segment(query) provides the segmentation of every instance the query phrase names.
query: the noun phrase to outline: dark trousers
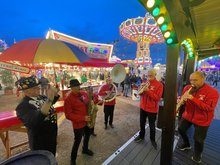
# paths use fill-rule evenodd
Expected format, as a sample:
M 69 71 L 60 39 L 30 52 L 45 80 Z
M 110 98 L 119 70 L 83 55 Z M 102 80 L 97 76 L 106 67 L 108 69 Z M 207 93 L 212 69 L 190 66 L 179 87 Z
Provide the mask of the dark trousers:
M 180 124 L 178 130 L 183 140 L 184 144 L 189 145 L 190 145 L 190 143 L 186 132 L 187 132 L 188 128 L 189 129 L 193 124 L 195 129 L 194 134 L 194 151 L 196 155 L 200 155 L 202 153 L 204 145 L 204 143 L 207 133 L 209 126 L 199 126 L 192 123 L 188 121 L 183 118 L 182 118 L 180 122 Z
M 218 80 L 214 80 L 213 83 L 213 85 L 217 86 L 218 84 Z
M 57 126 L 53 126 L 55 127 L 51 127 L 51 129 L 47 132 L 36 132 L 28 130 L 29 144 L 31 150 L 45 150 L 50 151 L 55 157 L 56 153 L 57 137 Z
M 91 130 L 91 134 L 94 134 L 94 127 L 89 130 Z
M 110 125 L 112 125 L 113 121 L 114 109 L 114 105 L 104 105 L 104 117 L 105 125 L 107 125 L 108 124 L 108 120 Z
M 78 149 L 82 138 L 82 136 L 84 136 L 83 145 L 83 151 L 84 151 L 88 150 L 88 146 L 89 140 L 91 133 L 91 131 L 89 127 L 85 126 L 84 128 L 76 129 L 74 129 L 74 133 L 75 137 L 74 142 L 72 149 L 71 156 L 71 160 L 74 161 L 76 160 L 77 156 Z
M 157 115 L 157 113 L 153 113 L 147 112 L 142 109 L 140 109 L 140 129 L 141 129 L 139 133 L 139 136 L 143 139 L 144 139 L 145 133 L 145 129 L 146 119 L 148 118 L 150 130 L 150 139 L 153 141 L 155 141 L 155 136 L 156 132 L 155 123 Z
M 130 84 L 124 84 L 124 89 L 123 96 L 128 96 L 128 92 L 129 90 Z

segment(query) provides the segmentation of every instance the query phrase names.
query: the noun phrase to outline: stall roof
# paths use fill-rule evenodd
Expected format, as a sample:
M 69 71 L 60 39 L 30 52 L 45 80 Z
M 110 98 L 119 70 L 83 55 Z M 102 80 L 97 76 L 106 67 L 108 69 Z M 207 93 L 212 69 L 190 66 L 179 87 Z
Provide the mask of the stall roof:
M 220 16 L 219 12 L 220 0 L 177 0 L 173 1 L 169 0 L 163 0 L 163 1 L 167 8 L 174 27 L 180 41 L 187 38 L 191 38 L 199 55 L 200 59 L 215 55 L 220 53 Z

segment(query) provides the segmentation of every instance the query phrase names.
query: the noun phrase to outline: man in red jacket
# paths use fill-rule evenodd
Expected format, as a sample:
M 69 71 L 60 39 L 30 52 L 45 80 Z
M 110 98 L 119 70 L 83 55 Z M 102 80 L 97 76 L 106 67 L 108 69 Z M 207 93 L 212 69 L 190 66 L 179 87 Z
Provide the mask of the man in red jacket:
M 113 123 L 114 108 L 116 103 L 115 99 L 114 98 L 113 100 L 105 102 L 104 100 L 104 119 L 105 129 L 107 129 L 108 121 L 110 126 L 110 127 L 113 128 L 114 128 Z M 107 77 L 106 84 L 103 85 L 100 90 L 98 94 L 101 96 L 106 97 L 104 96 L 111 94 L 108 92 L 115 92 L 114 86 L 112 82 L 112 79 L 109 77 L 108 79 Z
M 144 140 L 145 132 L 146 117 L 147 118 L 148 118 L 150 130 L 150 139 L 152 144 L 155 149 L 157 149 L 157 145 L 155 139 L 156 130 L 155 127 L 155 123 L 157 115 L 159 105 L 158 104 L 162 95 L 163 91 L 163 84 L 156 80 L 156 72 L 154 69 L 150 69 L 149 71 L 148 69 L 148 81 L 143 84 L 149 83 L 144 89 L 142 93 L 140 93 L 141 98 L 140 103 L 140 129 L 139 136 L 135 138 L 135 141 L 138 142 Z
M 64 106 L 65 114 L 66 118 L 72 122 L 72 124 L 74 132 L 75 137 L 74 142 L 72 149 L 71 156 L 71 165 L 77 164 L 76 163 L 76 161 L 78 149 L 83 135 L 84 135 L 83 148 L 82 153 L 90 156 L 94 155 L 92 151 L 88 149 L 88 145 L 91 132 L 90 128 L 87 125 L 87 121 L 90 121 L 90 116 L 87 115 L 88 112 L 87 112 L 89 100 L 88 95 L 85 91 L 80 91 L 80 85 L 81 85 L 77 79 L 71 79 L 70 82 L 71 93 L 68 95 L 64 102 Z
M 217 90 L 206 84 L 205 83 L 205 78 L 202 72 L 197 71 L 197 72 L 192 73 L 190 76 L 190 81 L 191 85 L 188 85 L 184 87 L 182 94 L 181 99 L 183 99 L 185 104 L 185 110 L 183 113 L 178 130 L 183 140 L 183 144 L 182 144 L 178 146 L 179 150 L 183 150 L 182 151 L 191 149 L 191 148 L 188 137 L 186 133 L 187 129 L 188 130 L 193 124 L 195 128 L 194 135 L 194 153 L 192 157 L 192 160 L 198 163 L 201 163 L 201 156 L 203 149 L 204 143 L 207 133 L 209 126 L 211 123 L 213 119 L 214 115 L 214 111 L 218 101 L 219 95 Z

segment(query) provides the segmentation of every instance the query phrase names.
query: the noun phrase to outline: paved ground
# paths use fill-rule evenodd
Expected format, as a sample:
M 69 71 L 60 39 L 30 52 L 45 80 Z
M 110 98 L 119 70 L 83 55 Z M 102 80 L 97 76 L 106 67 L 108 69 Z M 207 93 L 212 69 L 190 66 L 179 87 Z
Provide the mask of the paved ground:
M 139 114 L 138 101 L 131 100 L 131 97 L 127 97 L 119 96 L 117 98 L 117 102 L 115 110 L 114 121 L 115 128 L 113 129 L 109 128 L 105 131 L 104 126 L 103 117 L 104 115 L 102 107 L 99 107 L 99 111 L 97 115 L 97 120 L 95 130 L 97 137 L 91 137 L 90 144 L 90 148 L 94 151 L 95 155 L 93 157 L 89 157 L 81 154 L 81 147 L 79 148 L 77 163 L 81 165 L 97 165 L 101 164 L 113 153 L 132 137 L 139 129 Z M 68 165 L 70 160 L 70 156 L 73 139 L 73 133 L 71 124 L 68 120 L 64 119 L 62 123 L 60 124 L 58 132 L 57 159 L 59 165 Z M 0 95 L 0 112 L 5 111 L 11 110 L 15 109 L 19 99 L 15 95 L 11 96 Z M 13 144 L 20 142 L 25 141 L 27 138 L 26 134 L 22 133 L 10 132 L 11 142 Z M 1 141 L 0 144 L 0 162 L 6 159 L 5 149 Z M 28 146 L 24 146 L 17 149 L 13 150 L 13 155 L 23 152 L 28 150 Z M 220 119 L 220 103 L 218 103 L 218 107 L 215 112 L 215 119 Z M 59 114 L 60 118 L 63 114 Z M 217 89 L 220 90 L 220 88 Z
M 103 162 L 114 152 L 137 132 L 139 128 L 139 113 L 138 102 L 133 100 L 129 97 L 117 96 L 117 102 L 115 110 L 114 121 L 115 129 L 109 128 L 106 131 L 104 128 L 104 119 L 103 107 L 99 107 L 99 111 L 97 115 L 97 120 L 96 124 L 95 131 L 98 135 L 95 137 L 91 137 L 90 143 L 90 147 L 94 152 L 95 154 L 92 158 L 81 154 L 81 146 L 78 153 L 78 158 L 77 160 L 78 164 L 84 164 L 97 165 Z M 60 165 L 68 165 L 70 160 L 70 156 L 73 139 L 73 133 L 71 124 L 68 120 L 64 119 L 62 123 L 59 127 L 57 151 L 58 153 L 57 160 Z M 0 111 L 6 111 L 15 109 L 19 99 L 15 95 L 11 96 L 7 96 L 3 95 L 0 98 Z M 10 132 L 11 144 L 13 144 L 24 141 L 28 138 L 25 133 Z M 0 141 L 0 162 L 6 159 L 5 150 L 4 146 Z M 24 146 L 17 149 L 13 150 L 12 154 L 14 155 L 27 150 L 29 146 Z M 63 114 L 59 114 L 60 118 Z M 10 104 L 8 103 L 10 99 Z

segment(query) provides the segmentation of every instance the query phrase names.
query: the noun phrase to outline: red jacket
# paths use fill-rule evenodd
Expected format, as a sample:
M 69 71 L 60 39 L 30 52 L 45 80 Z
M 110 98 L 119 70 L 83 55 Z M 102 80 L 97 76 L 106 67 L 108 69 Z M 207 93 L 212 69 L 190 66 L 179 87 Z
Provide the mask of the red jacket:
M 214 115 L 214 111 L 218 101 L 219 95 L 218 91 L 210 86 L 206 84 L 204 86 L 194 93 L 191 95 L 193 95 L 193 99 L 191 100 L 187 100 L 185 104 L 185 110 L 182 116 L 185 119 L 197 125 L 202 126 L 209 126 L 211 123 L 213 119 Z M 183 95 L 191 86 L 191 85 L 187 85 L 183 90 Z
M 105 96 L 107 94 L 105 93 L 111 91 L 110 86 L 109 84 L 104 84 L 101 88 L 98 94 L 101 96 Z M 115 99 L 113 99 L 113 100 L 109 102 L 105 102 L 104 105 L 115 105 L 116 103 Z
M 147 112 L 156 113 L 158 112 L 158 106 L 159 108 L 158 104 L 162 95 L 163 91 L 163 87 L 162 83 L 161 83 L 155 79 L 156 80 L 149 81 L 150 83 L 149 87 L 149 91 L 146 92 L 146 91 L 141 94 L 140 93 L 141 98 L 140 103 L 140 108 Z
M 75 94 L 71 92 L 67 97 L 64 102 L 64 110 L 66 118 L 72 122 L 72 125 L 74 129 L 77 129 L 85 127 L 87 123 L 85 120 L 85 116 L 87 116 L 87 111 L 88 107 L 87 107 L 89 99 L 88 98 L 88 94 L 85 92 L 80 92 L 80 94 Z

